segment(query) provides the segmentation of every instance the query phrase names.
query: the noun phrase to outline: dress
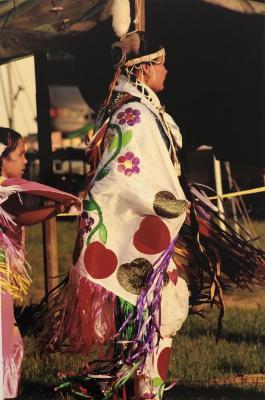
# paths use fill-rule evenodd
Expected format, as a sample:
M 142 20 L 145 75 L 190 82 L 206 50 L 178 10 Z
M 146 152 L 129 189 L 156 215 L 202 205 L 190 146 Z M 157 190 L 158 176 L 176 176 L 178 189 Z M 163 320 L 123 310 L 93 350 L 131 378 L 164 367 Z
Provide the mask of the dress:
M 22 302 L 24 297 L 28 292 L 29 287 L 31 283 L 30 272 L 30 267 L 25 260 L 25 256 L 23 238 L 23 227 L 15 224 L 12 220 L 11 215 L 7 213 L 1 204 L 0 209 L 0 278 L 1 292 L 2 352 L 3 360 L 1 360 L 3 368 L 3 378 L 4 398 L 17 398 L 19 391 L 19 385 L 21 373 L 21 365 L 23 357 L 23 342 L 14 317 L 14 300 Z M 23 179 L 5 179 L 0 177 L 0 193 L 1 203 L 4 203 L 13 194 L 14 206 L 21 201 L 16 193 L 29 193 L 32 195 L 37 195 L 60 201 L 68 199 L 76 199 L 75 197 L 44 185 L 27 181 Z
M 14 317 L 14 300 L 21 301 L 27 293 L 31 280 L 29 274 L 29 269 L 24 260 L 24 249 L 22 227 L 12 224 L 11 221 L 8 223 L 2 219 L 0 227 L 0 258 L 1 280 L 1 304 L 2 338 L 3 375 L 4 398 L 15 398 L 18 396 L 21 371 L 21 365 L 23 357 L 24 348 L 22 339 Z M 1 185 L 6 180 L 1 177 Z
M 79 230 L 73 257 L 73 265 L 63 306 L 59 317 L 60 304 L 55 305 L 53 317 L 46 319 L 46 327 L 43 334 L 44 346 L 55 352 L 64 343 L 68 343 L 68 351 L 86 354 L 91 352 L 95 343 L 99 346 L 99 356 L 109 358 L 109 365 L 98 369 L 101 375 L 105 373 L 114 377 L 103 391 L 106 398 L 111 398 L 126 378 L 136 371 L 141 382 L 140 396 L 156 394 L 164 384 L 171 346 L 172 338 L 187 317 L 189 305 L 189 293 L 186 282 L 180 277 L 172 258 L 175 243 L 180 229 L 186 217 L 188 203 L 178 180 L 179 166 L 173 163 L 173 146 L 181 146 L 181 135 L 172 118 L 164 112 L 156 95 L 145 85 L 143 93 L 123 76 L 121 75 L 115 88 L 118 100 L 122 103 L 124 96 L 129 100 L 112 111 L 96 135 L 103 142 L 103 152 L 90 189 L 84 201 Z M 107 354 L 103 356 L 105 344 L 109 345 Z

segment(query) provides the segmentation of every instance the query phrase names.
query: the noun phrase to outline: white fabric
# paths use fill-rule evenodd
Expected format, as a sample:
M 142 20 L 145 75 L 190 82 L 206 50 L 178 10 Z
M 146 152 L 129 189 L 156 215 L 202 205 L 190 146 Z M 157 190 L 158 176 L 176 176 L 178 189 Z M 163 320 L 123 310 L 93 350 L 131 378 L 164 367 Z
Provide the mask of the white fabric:
M 155 114 L 162 124 L 166 132 L 169 131 L 174 137 L 176 141 L 178 148 L 182 148 L 182 136 L 179 129 L 177 125 L 173 119 L 169 114 L 165 112 L 164 108 L 161 104 L 159 99 L 155 92 L 143 83 L 141 83 L 144 89 L 148 92 L 149 96 L 153 101 L 148 101 L 148 99 L 135 87 L 131 83 L 126 76 L 122 75 L 119 78 L 115 87 L 115 90 L 121 92 L 129 93 L 133 96 L 141 99 L 141 103 L 145 105 Z
M 161 103 L 153 92 L 156 106 L 147 101 L 135 88 L 122 77 L 116 90 L 123 90 L 141 98 L 141 102 L 131 102 L 122 106 L 114 115 L 110 123 L 118 125 L 122 130 L 123 136 L 127 131 L 132 131 L 132 140 L 122 148 L 117 157 L 126 153 L 131 152 L 140 159 L 140 173 L 127 176 L 119 171 L 117 158 L 108 163 L 109 174 L 102 179 L 94 183 L 91 193 L 101 210 L 104 223 L 108 233 L 106 247 L 114 252 L 118 259 L 118 266 L 126 263 L 130 263 L 135 259 L 144 257 L 153 265 L 162 253 L 152 255 L 143 254 L 133 246 L 133 237 L 143 219 L 147 216 L 156 216 L 153 206 L 155 195 L 161 191 L 167 191 L 173 194 L 177 200 L 185 200 L 185 196 L 181 187 L 167 149 L 159 131 L 154 114 L 159 116 L 157 109 Z M 95 279 L 87 271 L 84 261 L 86 245 L 84 245 L 81 254 L 74 268 L 78 273 L 135 305 L 137 300 L 137 295 L 130 292 L 121 286 L 117 278 L 117 270 L 109 277 L 102 279 Z M 169 230 L 171 241 L 175 238 L 185 219 L 186 212 L 174 219 L 160 218 Z M 131 126 L 127 124 L 119 125 L 120 121 L 118 117 L 121 112 L 125 112 L 129 107 L 140 112 L 141 121 Z M 113 155 L 114 151 L 105 150 L 97 169 L 97 174 Z M 99 222 L 99 215 L 97 210 L 89 211 L 89 216 L 95 220 L 94 228 Z M 175 128 L 175 132 L 180 142 L 180 133 L 170 117 L 166 117 Z M 99 231 L 91 238 L 91 243 L 100 241 Z M 85 244 L 90 233 L 86 233 L 83 238 Z M 175 267 L 172 260 L 168 268 L 171 269 Z M 98 268 L 105 268 L 100 263 L 98 258 Z M 115 128 L 111 134 L 117 135 Z M 151 233 L 157 236 L 157 231 Z
M 188 315 L 189 307 L 189 291 L 186 283 L 184 279 L 179 276 L 176 286 L 171 281 L 162 289 L 161 314 L 161 319 L 160 332 L 163 337 L 173 337 L 180 328 L 186 319 Z

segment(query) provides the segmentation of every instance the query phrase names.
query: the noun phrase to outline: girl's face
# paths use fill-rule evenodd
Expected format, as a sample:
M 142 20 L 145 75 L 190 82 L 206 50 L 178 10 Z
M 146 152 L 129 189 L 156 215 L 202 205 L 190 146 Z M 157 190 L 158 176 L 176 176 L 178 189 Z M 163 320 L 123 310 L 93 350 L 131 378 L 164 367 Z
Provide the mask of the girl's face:
M 2 176 L 6 178 L 21 178 L 25 170 L 26 165 L 27 161 L 25 157 L 25 147 L 23 139 L 19 139 L 17 145 L 16 149 L 9 153 L 7 157 L 3 157 L 2 160 Z
M 156 93 L 162 91 L 164 88 L 164 82 L 167 74 L 167 70 L 164 63 L 164 57 L 160 56 L 156 61 L 156 63 L 148 64 L 143 64 L 142 67 L 143 74 L 140 76 L 141 72 L 139 71 L 138 79 L 141 80 L 148 86 Z

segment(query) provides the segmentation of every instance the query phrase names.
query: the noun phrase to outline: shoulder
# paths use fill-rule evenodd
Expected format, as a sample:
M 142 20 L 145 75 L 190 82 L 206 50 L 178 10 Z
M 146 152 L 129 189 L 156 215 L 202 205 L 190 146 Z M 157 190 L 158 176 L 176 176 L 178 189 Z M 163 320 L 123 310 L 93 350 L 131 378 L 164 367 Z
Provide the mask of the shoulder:
M 139 126 L 144 123 L 155 123 L 156 119 L 154 115 L 148 107 L 139 101 L 134 100 L 124 104 L 116 110 L 111 121 L 117 123 L 121 126 L 128 126 L 135 127 Z

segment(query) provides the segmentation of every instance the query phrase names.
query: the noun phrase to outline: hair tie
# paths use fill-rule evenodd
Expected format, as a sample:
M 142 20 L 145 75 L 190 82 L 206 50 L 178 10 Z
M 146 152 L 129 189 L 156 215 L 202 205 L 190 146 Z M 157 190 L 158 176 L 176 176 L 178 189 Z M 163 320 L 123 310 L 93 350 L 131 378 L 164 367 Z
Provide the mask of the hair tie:
M 0 157 L 1 157 L 3 153 L 7 148 L 8 146 L 0 142 Z

